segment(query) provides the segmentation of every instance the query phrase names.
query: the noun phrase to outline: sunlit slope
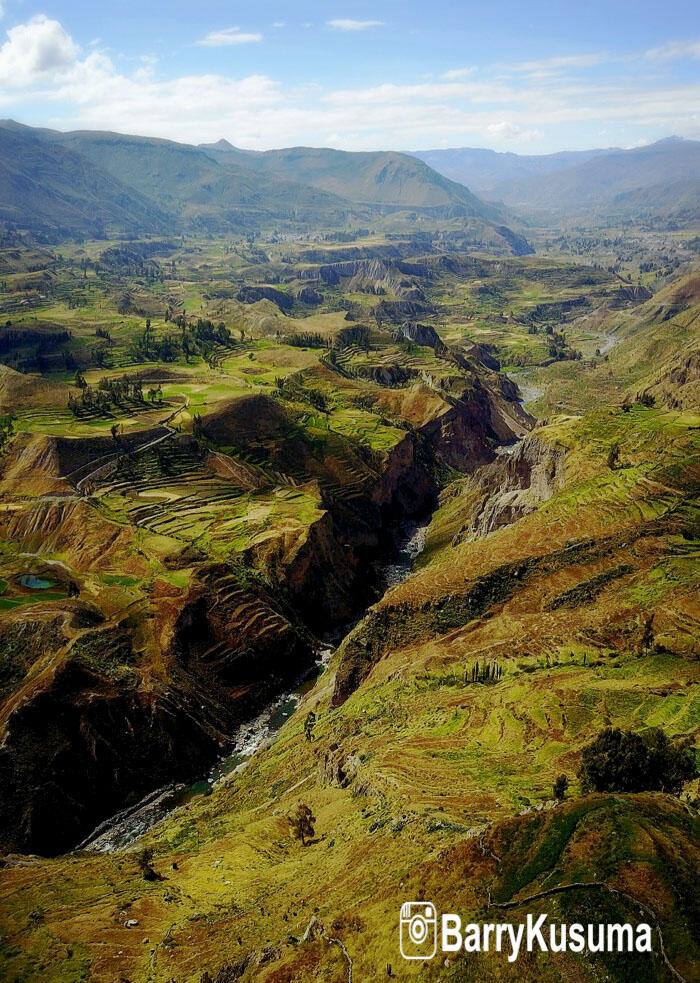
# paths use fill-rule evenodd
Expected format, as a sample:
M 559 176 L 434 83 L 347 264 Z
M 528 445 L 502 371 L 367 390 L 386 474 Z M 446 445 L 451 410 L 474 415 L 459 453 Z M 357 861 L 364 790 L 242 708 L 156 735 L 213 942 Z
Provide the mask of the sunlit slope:
M 242 774 L 182 807 L 148 836 L 160 881 L 144 882 L 133 855 L 10 862 L 2 877 L 8 964 L 17 979 L 79 979 L 88 965 L 97 980 L 204 979 L 203 973 L 260 981 L 347 979 L 347 960 L 328 935 L 344 942 L 357 980 L 383 978 L 389 962 L 397 979 L 557 981 L 628 980 L 631 962 L 593 956 L 532 957 L 510 966 L 498 955 L 410 969 L 398 955 L 398 909 L 403 900 L 423 897 L 476 918 L 493 921 L 543 909 L 558 921 L 650 920 L 661 927 L 670 963 L 689 981 L 698 975 L 698 916 L 694 887 L 699 845 L 697 815 L 667 795 L 581 796 L 576 774 L 580 750 L 603 726 L 661 726 L 671 736 L 697 734 L 700 724 L 697 657 L 698 418 L 650 408 L 600 410 L 582 419 L 559 419 L 533 432 L 514 464 L 491 465 L 496 499 L 520 512 L 502 513 L 487 536 L 479 523 L 479 478 L 455 486 L 432 521 L 424 566 L 368 613 L 271 747 L 259 754 Z M 309 803 L 316 817 L 316 839 L 305 848 L 291 839 L 285 817 L 300 802 Z M 551 808 L 552 780 L 562 772 L 571 779 L 570 802 Z M 639 978 L 662 981 L 666 973 L 657 957 L 632 965 Z M 497 680 L 471 682 L 475 663 L 500 667 Z M 654 644 L 640 648 L 643 620 L 653 612 Z M 534 899 L 541 891 L 578 883 L 601 885 Z M 305 740 L 303 722 L 310 708 L 318 715 L 312 741 Z M 488 902 L 522 901 L 522 908 L 493 911 Z M 313 915 L 322 925 L 301 941 Z

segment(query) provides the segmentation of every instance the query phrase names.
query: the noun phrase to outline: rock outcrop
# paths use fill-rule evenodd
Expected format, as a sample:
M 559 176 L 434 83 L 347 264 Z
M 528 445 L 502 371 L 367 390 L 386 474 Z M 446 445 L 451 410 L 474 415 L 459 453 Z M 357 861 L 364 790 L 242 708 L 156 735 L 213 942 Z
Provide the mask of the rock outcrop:
M 288 294 L 268 286 L 253 286 L 245 285 L 238 293 L 236 298 L 239 302 L 247 304 L 253 304 L 261 300 L 268 300 L 275 304 L 283 313 L 288 313 L 293 309 L 294 303 L 294 299 Z
M 432 326 L 409 321 L 405 321 L 397 331 L 398 336 L 413 342 L 418 345 L 430 347 L 434 349 L 441 349 L 445 347 L 438 334 Z
M 536 431 L 516 444 L 509 453 L 505 453 L 479 471 L 470 481 L 471 486 L 469 490 L 476 502 L 455 538 L 455 544 L 466 539 L 482 537 L 502 526 L 510 524 L 530 512 L 549 499 L 564 484 L 566 448 L 546 443 L 539 439 Z
M 5 849 L 52 854 L 71 849 L 107 817 L 166 783 L 193 781 L 220 754 L 234 730 L 313 664 L 315 648 L 306 630 L 286 616 L 268 591 L 258 584 L 242 584 L 232 569 L 208 566 L 201 571 L 182 602 L 163 604 L 154 623 L 165 673 L 156 676 L 135 651 L 144 633 L 127 620 L 76 631 L 75 621 L 51 619 L 53 648 L 45 647 L 45 631 L 26 632 L 19 620 L 12 636 L 4 639 L 22 647 L 24 663 L 35 667 L 2 708 L 0 770 L 3 794 L 0 804 L 1 843 Z

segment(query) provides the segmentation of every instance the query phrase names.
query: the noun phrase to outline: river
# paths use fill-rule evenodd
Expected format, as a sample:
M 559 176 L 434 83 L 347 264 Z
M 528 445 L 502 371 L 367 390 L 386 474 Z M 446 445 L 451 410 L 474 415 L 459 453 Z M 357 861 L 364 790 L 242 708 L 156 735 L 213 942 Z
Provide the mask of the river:
M 293 714 L 302 698 L 313 686 L 319 676 L 325 671 L 339 641 L 364 615 L 364 611 L 359 617 L 319 645 L 316 661 L 290 690 L 279 695 L 257 716 L 241 725 L 233 735 L 228 750 L 209 772 L 192 785 L 172 784 L 154 791 L 139 802 L 121 811 L 99 825 L 76 849 L 103 852 L 113 852 L 127 847 L 172 812 L 195 796 L 208 794 L 215 785 L 226 781 L 246 768 L 256 753 L 271 743 L 278 731 Z M 380 589 L 385 591 L 405 580 L 410 574 L 416 559 L 424 549 L 430 516 L 416 520 L 405 519 L 397 521 L 393 531 L 395 546 L 390 560 L 381 564 L 375 572 Z
M 544 389 L 532 385 L 525 381 L 527 370 L 518 370 L 509 373 L 507 377 L 518 386 L 521 395 L 519 401 L 523 406 L 534 402 L 544 394 Z

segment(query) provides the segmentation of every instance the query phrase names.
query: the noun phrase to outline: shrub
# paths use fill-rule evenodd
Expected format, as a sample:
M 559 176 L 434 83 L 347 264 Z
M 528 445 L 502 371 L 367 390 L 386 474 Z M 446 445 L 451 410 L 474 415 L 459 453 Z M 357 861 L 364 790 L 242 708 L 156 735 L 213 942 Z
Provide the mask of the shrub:
M 144 879 L 148 881 L 153 881 L 161 879 L 152 865 L 153 854 L 154 852 L 152 848 L 148 847 L 142 849 L 136 856 L 137 865 Z
M 569 784 L 567 776 L 564 774 L 560 774 L 556 779 L 553 786 L 553 795 L 557 800 L 562 801 L 565 797 Z

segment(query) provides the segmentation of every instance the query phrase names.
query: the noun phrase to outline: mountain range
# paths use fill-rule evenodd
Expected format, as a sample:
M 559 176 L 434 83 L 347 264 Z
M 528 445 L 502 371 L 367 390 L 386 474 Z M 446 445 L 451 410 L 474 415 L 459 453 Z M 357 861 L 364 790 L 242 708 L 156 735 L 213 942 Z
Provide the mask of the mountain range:
M 10 120 L 0 124 L 0 222 L 50 236 L 76 235 L 111 236 L 192 231 L 208 234 L 240 233 L 264 228 L 341 228 L 348 224 L 382 223 L 385 229 L 417 220 L 453 220 L 470 233 L 474 246 L 483 244 L 498 251 L 522 253 L 531 250 L 526 241 L 506 225 L 513 217 L 503 207 L 484 203 L 462 185 L 447 178 L 410 155 L 390 152 L 352 153 L 326 149 L 298 148 L 260 153 L 239 150 L 226 142 L 198 147 L 165 140 L 94 131 L 63 132 L 28 127 Z
M 700 219 L 700 142 L 671 137 L 646 146 L 626 150 L 617 148 L 541 155 L 521 155 L 471 148 L 419 151 L 414 155 L 451 180 L 463 182 L 484 198 L 500 202 L 520 213 L 540 217 L 584 219 L 588 222 L 615 219 L 659 219 L 688 225 Z
M 388 231 L 404 231 L 439 223 L 463 234 L 466 248 L 518 254 L 529 252 L 531 247 L 517 230 L 521 222 L 578 220 L 590 224 L 621 220 L 671 222 L 687 226 L 700 219 L 700 142 L 671 138 L 641 148 L 566 152 L 536 156 L 466 148 L 428 151 L 412 154 L 393 152 L 350 152 L 324 148 L 299 147 L 261 152 L 238 149 L 226 140 L 196 146 L 160 139 L 96 131 L 63 132 L 37 128 L 0 120 L 0 226 L 27 231 L 50 240 L 74 236 L 113 237 L 184 232 L 218 235 L 256 232 L 262 229 L 287 231 L 373 227 Z

